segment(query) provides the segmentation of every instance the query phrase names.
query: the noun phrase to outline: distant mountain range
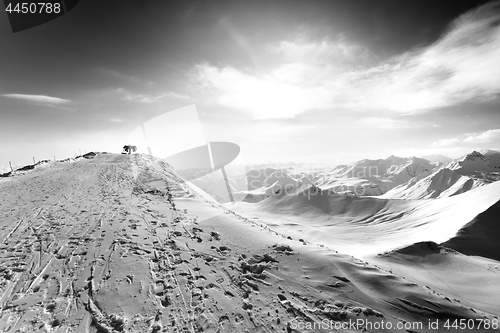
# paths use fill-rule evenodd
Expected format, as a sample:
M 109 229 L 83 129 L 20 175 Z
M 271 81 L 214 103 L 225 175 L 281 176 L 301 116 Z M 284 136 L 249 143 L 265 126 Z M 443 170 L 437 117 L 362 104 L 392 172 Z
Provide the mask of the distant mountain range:
M 432 155 L 428 155 L 420 157 L 431 162 L 438 163 L 442 163 L 444 164 L 452 161 L 453 159 L 443 155 L 438 154 L 434 154 Z
M 416 177 L 384 194 L 382 198 L 401 199 L 418 199 L 448 197 L 468 191 L 475 188 L 500 179 L 500 152 L 488 150 L 481 153 L 476 151 L 449 162 L 435 169 L 431 174 L 424 176 Z
M 313 185 L 324 191 L 334 194 L 352 196 L 376 196 L 386 199 L 425 199 L 447 197 L 462 193 L 483 185 L 500 179 L 500 152 L 492 150 L 481 150 L 470 153 L 454 160 L 442 155 L 429 155 L 428 159 L 416 157 L 403 158 L 392 155 L 384 159 L 366 159 L 347 165 L 340 165 L 330 170 L 316 171 L 310 173 L 295 171 L 293 167 L 280 169 L 268 168 L 251 170 L 247 172 L 248 191 L 244 191 L 247 196 L 244 201 L 257 202 L 283 190 L 298 189 L 302 187 Z
M 416 177 L 429 174 L 437 167 L 426 159 L 414 157 L 406 158 L 397 157 L 392 155 L 385 159 L 377 159 L 375 160 L 367 159 L 356 162 L 350 165 L 340 165 L 329 171 L 317 179 L 315 183 L 322 189 L 327 189 L 346 194 L 351 193 L 358 196 L 371 195 L 380 195 L 399 185 L 403 184 Z

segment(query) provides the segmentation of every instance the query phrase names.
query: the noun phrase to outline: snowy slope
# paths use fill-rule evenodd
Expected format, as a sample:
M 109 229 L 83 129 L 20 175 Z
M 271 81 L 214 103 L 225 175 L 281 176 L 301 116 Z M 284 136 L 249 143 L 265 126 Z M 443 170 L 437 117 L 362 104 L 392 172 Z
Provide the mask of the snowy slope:
M 290 235 L 316 243 L 321 243 L 352 255 L 361 256 L 374 254 L 422 241 L 433 241 L 439 244 L 455 236 L 459 229 L 500 200 L 500 181 L 476 188 L 460 195 L 433 200 L 403 200 L 385 199 L 378 197 L 353 197 L 329 194 L 328 191 L 323 191 L 312 188 L 300 189 L 290 195 L 282 194 L 273 196 L 256 204 L 240 202 L 227 206 L 246 216 L 250 216 L 271 226 L 276 230 L 286 230 Z
M 480 256 L 500 261 L 500 200 L 498 202 L 485 211 L 480 214 L 458 231 L 456 236 L 443 243 L 444 246 L 452 248 L 462 253 L 469 255 Z
M 293 329 L 298 325 L 345 324 L 362 319 L 364 323 L 389 323 L 395 328 L 397 324 L 440 319 L 440 327 L 434 332 L 450 332 L 442 326 L 447 319 L 462 318 L 476 320 L 495 317 L 479 304 L 464 308 L 458 294 L 454 300 L 350 256 L 337 253 L 331 249 L 288 238 L 288 231 L 278 232 L 227 210 L 207 195 L 200 195 L 179 178 L 168 166 L 145 155 L 97 155 L 94 159 L 57 164 L 0 182 L 0 332 L 257 332 L 300 332 L 340 331 L 336 329 Z M 361 327 L 342 331 L 363 331 Z

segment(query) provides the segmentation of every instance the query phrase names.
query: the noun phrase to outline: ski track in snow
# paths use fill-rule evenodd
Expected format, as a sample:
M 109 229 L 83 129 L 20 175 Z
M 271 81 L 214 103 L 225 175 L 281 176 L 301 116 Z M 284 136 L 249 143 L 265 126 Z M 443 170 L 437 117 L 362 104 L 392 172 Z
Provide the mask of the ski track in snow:
M 325 319 L 341 320 L 362 317 L 370 321 L 426 320 L 426 311 L 433 315 L 437 311 L 473 318 L 491 315 L 468 310 L 458 303 L 351 257 L 326 249 L 287 239 L 281 234 L 228 211 L 219 211 L 218 219 L 208 219 L 201 224 L 194 212 L 202 204 L 210 205 L 202 200 L 193 201 L 190 189 L 160 165 L 153 166 L 138 155 L 124 156 L 119 155 L 75 162 L 71 164 L 59 163 L 0 184 L 0 331 L 5 332 L 210 332 L 265 332 L 290 331 L 290 321 L 319 322 Z M 418 300 L 429 300 L 434 305 L 422 310 Z M 390 285 L 394 288 L 390 293 L 384 288 Z M 276 246 L 278 242 L 289 245 Z

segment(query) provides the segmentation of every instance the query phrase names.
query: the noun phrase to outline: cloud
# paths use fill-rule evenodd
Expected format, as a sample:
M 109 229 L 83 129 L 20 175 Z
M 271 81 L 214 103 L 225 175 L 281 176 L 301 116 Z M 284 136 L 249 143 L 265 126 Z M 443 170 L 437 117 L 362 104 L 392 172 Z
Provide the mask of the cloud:
M 3 94 L 2 97 L 18 100 L 24 101 L 32 104 L 36 104 L 50 106 L 54 106 L 63 105 L 73 102 L 70 100 L 49 96 L 41 95 L 37 95 L 17 94 Z
M 154 103 L 164 98 L 166 94 L 163 94 L 155 96 L 144 94 L 127 94 L 124 98 L 125 100 L 132 101 L 149 104 Z
M 452 138 L 450 139 L 441 139 L 430 144 L 430 146 L 434 148 L 439 147 L 445 147 L 457 145 L 461 143 L 461 140 L 457 138 Z
M 135 94 L 130 92 L 123 88 L 118 88 L 114 90 L 114 91 L 124 96 L 123 99 L 140 103 L 151 104 L 159 101 L 167 97 L 172 97 L 182 99 L 189 99 L 189 96 L 172 92 L 165 93 L 157 95 L 141 94 Z
M 364 118 L 358 121 L 359 124 L 364 125 L 371 127 L 379 128 L 384 129 L 393 130 L 410 127 L 408 123 L 404 121 L 395 119 L 380 117 L 367 117 L 369 118 Z
M 144 84 L 149 85 L 153 85 L 153 82 L 141 79 L 141 78 L 134 76 L 125 74 L 113 69 L 101 67 L 97 70 L 104 74 L 112 77 L 121 81 L 126 81 Z
M 445 139 L 441 139 L 432 143 L 431 143 L 430 147 L 443 147 L 456 146 L 462 144 L 478 144 L 491 143 L 496 140 L 500 140 L 500 129 L 493 129 L 489 130 L 479 133 L 472 133 L 466 134 L 466 137 L 462 139 L 457 138 Z
M 495 97 L 500 91 L 500 26 L 498 22 L 500 18 L 500 2 L 485 5 L 461 16 L 453 22 L 446 33 L 435 43 L 425 48 L 402 55 L 385 64 L 379 66 L 368 71 L 359 73 L 360 77 L 357 81 L 361 86 L 368 85 L 374 88 L 363 87 L 367 93 L 355 102 L 360 106 L 371 106 L 377 108 L 386 108 L 396 111 L 410 112 L 455 105 L 467 101 L 479 101 Z
M 319 64 L 324 63 L 332 64 L 333 61 L 337 62 L 339 61 L 348 63 L 354 61 L 359 61 L 361 56 L 368 57 L 368 51 L 359 45 L 351 43 L 344 39 L 333 40 L 325 39 L 318 41 L 309 41 L 303 38 L 293 41 L 282 41 L 275 45 L 270 46 L 270 50 L 274 52 L 282 55 L 285 61 L 294 63 L 301 62 L 315 63 Z
M 117 118 L 111 118 L 110 121 L 113 122 L 124 122 L 124 120 Z
M 463 142 L 468 143 L 487 143 L 492 142 L 496 140 L 500 140 L 500 129 L 492 129 L 481 133 L 477 133 L 469 134 L 463 141 Z
M 167 93 L 167 95 L 173 97 L 181 99 L 189 99 L 190 97 L 188 95 L 176 93 L 174 92 L 171 92 Z
M 345 109 L 361 112 L 391 111 L 397 113 L 411 114 L 460 104 L 469 101 L 482 101 L 496 98 L 500 92 L 500 13 L 500 1 L 484 5 L 457 18 L 435 43 L 419 49 L 414 49 L 371 66 L 366 64 L 374 58 L 367 49 L 343 39 L 333 40 L 308 41 L 303 37 L 296 40 L 281 41 L 270 47 L 271 52 L 281 57 L 281 63 L 267 72 L 206 64 L 198 64 L 193 69 L 193 75 L 198 86 L 209 96 L 211 101 L 218 104 L 248 111 L 258 118 L 290 118 L 313 109 Z
M 470 153 L 473 149 L 469 147 L 456 146 L 442 147 L 420 148 L 415 148 L 410 146 L 403 149 L 387 151 L 386 154 L 394 154 L 395 156 L 408 157 L 414 156 L 421 157 L 432 155 L 443 155 L 450 158 L 454 159 Z
M 257 75 L 253 73 L 246 73 L 230 67 L 220 69 L 208 64 L 202 64 L 195 67 L 195 75 L 203 90 L 212 96 L 213 100 L 219 104 L 252 112 L 256 118 L 286 118 L 293 117 L 309 109 L 329 107 L 331 95 L 324 87 L 303 87 L 296 84 L 283 82 L 270 75 Z

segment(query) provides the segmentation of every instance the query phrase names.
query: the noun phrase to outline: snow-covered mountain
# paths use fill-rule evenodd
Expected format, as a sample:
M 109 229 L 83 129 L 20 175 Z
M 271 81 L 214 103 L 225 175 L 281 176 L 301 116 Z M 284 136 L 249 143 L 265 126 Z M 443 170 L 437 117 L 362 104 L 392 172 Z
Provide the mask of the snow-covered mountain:
M 453 159 L 443 155 L 439 154 L 433 154 L 431 155 L 421 156 L 421 158 L 428 160 L 431 162 L 436 163 L 440 163 L 445 164 L 451 162 Z
M 459 194 L 500 179 L 500 153 L 487 150 L 485 154 L 475 151 L 454 160 L 440 167 L 429 175 L 417 177 L 389 191 L 382 196 L 383 198 L 402 199 L 418 199 L 447 197 Z
M 304 184 L 311 184 L 311 182 L 308 178 L 304 176 L 299 179 L 294 178 L 286 169 L 280 169 L 264 168 L 266 169 L 251 170 L 247 173 L 248 191 L 243 191 L 239 193 L 245 193 L 246 195 L 243 201 L 248 202 L 259 202 L 275 194 L 292 191 L 300 187 Z M 298 178 L 296 174 L 294 176 Z
M 482 153 L 480 154 L 488 156 L 491 155 L 496 155 L 500 154 L 500 151 L 489 149 L 482 149 L 484 150 L 480 150 L 479 153 Z
M 387 159 L 366 159 L 347 165 L 340 165 L 332 169 L 317 169 L 294 165 L 282 168 L 267 167 L 252 169 L 248 167 L 244 170 L 234 170 L 227 168 L 228 179 L 236 201 L 259 202 L 281 191 L 297 190 L 307 185 L 314 185 L 322 190 L 346 196 L 381 196 L 385 198 L 410 199 L 446 197 L 462 193 L 500 178 L 500 152 L 493 150 L 483 150 L 478 152 L 474 152 L 444 164 L 417 157 L 404 158 L 390 155 Z M 230 202 L 225 183 L 220 172 L 216 172 L 191 182 L 216 198 L 221 202 Z
M 490 150 L 486 150 L 483 154 L 479 152 L 475 151 L 469 154 L 463 156 L 447 164 L 446 164 L 445 168 L 457 171 L 461 174 L 470 176 L 479 175 L 483 177 L 482 173 L 500 172 L 500 153 Z
M 350 165 L 340 165 L 321 176 L 316 179 L 315 184 L 324 190 L 332 190 L 338 193 L 342 193 L 346 194 L 351 193 L 358 196 L 375 195 L 380 195 L 399 185 L 403 184 L 416 177 L 430 174 L 437 167 L 429 161 L 421 158 L 414 157 L 406 158 L 390 156 L 388 158 L 375 160 L 367 159 L 359 161 Z

